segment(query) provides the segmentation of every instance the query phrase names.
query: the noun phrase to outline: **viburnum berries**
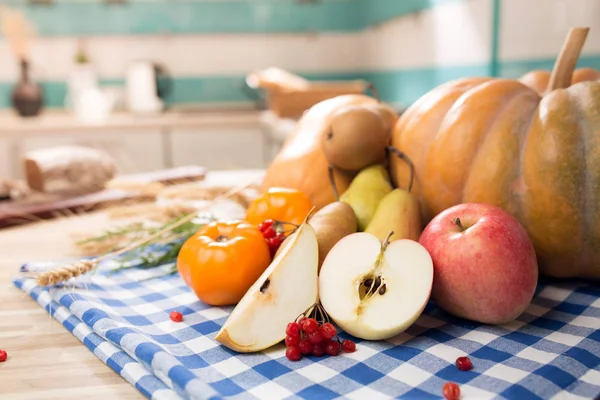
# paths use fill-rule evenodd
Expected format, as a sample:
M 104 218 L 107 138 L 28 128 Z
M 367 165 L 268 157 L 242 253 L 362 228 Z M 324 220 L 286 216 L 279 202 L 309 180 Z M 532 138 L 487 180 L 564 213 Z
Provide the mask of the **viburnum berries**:
M 170 316 L 170 319 L 175 322 L 181 322 L 183 319 L 183 314 L 177 311 L 172 311 L 169 316 Z
M 452 382 L 448 382 L 443 385 L 442 393 L 443 395 L 446 400 L 459 400 L 460 396 L 460 389 L 458 385 L 456 383 Z
M 5 362 L 8 357 L 8 355 L 6 351 L 1 349 L 0 350 L 0 362 Z
M 357 349 L 355 343 L 350 340 L 341 340 L 336 337 L 337 331 L 334 325 L 330 322 L 327 314 L 319 303 L 312 306 L 294 321 L 289 323 L 286 327 L 286 336 L 285 340 L 286 348 L 286 357 L 291 361 L 298 361 L 304 356 L 311 355 L 315 357 L 321 357 L 326 354 L 330 356 L 336 356 L 343 352 L 353 352 Z
M 471 360 L 467 357 L 458 357 L 456 361 L 456 365 L 459 370 L 463 371 L 467 371 L 472 369 L 473 367 Z
M 297 225 L 288 223 L 287 222 L 277 221 L 270 219 L 266 219 L 258 225 L 258 228 L 262 234 L 268 246 L 270 251 L 271 257 L 275 257 L 274 256 L 283 242 L 286 238 L 286 233 L 290 234 L 298 227 Z M 286 231 L 286 225 L 293 225 L 292 229 Z
M 291 346 L 286 349 L 286 356 L 289 360 L 294 361 L 298 361 L 301 357 L 302 355 L 299 348 L 296 346 Z
M 342 347 L 343 351 L 348 353 L 353 352 L 356 350 L 356 346 L 355 343 L 350 340 L 344 340 L 342 343 Z

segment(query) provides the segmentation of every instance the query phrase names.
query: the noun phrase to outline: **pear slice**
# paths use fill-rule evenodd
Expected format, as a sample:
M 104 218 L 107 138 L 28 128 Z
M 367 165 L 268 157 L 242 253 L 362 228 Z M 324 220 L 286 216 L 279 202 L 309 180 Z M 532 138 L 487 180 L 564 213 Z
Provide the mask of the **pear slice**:
M 390 338 L 402 332 L 414 323 L 423 311 L 430 297 L 433 281 L 433 263 L 429 252 L 418 242 L 408 239 L 401 239 L 389 242 L 390 233 L 383 243 L 374 235 L 363 231 L 349 235 L 340 240 L 330 251 L 325 259 L 320 271 L 319 282 L 319 294 L 322 305 L 332 319 L 346 332 L 356 337 L 367 340 L 381 340 Z
M 315 229 L 305 221 L 286 241 L 281 250 L 275 257 L 270 265 L 250 288 L 234 309 L 214 339 L 236 352 L 256 352 L 270 347 L 285 339 L 286 324 L 293 321 L 307 309 L 318 301 L 318 245 Z

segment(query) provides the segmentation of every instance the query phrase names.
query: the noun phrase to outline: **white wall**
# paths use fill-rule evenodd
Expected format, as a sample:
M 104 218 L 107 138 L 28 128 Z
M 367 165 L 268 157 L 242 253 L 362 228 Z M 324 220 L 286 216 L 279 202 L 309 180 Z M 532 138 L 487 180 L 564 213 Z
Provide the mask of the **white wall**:
M 254 69 L 263 68 L 275 65 L 302 73 L 341 72 L 355 72 L 363 63 L 363 33 L 345 34 L 326 33 L 304 34 L 283 34 L 205 35 L 94 37 L 85 38 L 86 49 L 99 75 L 103 78 L 122 78 L 129 63 L 138 58 L 154 60 L 163 63 L 171 74 L 178 76 L 221 75 L 245 74 Z M 77 48 L 77 39 L 73 37 L 37 38 L 32 47 L 32 65 L 37 80 L 64 80 L 71 69 Z M 18 66 L 5 41 L 0 41 L 0 81 L 14 81 L 18 75 Z
M 587 26 L 591 27 L 582 54 L 598 54 L 600 50 L 600 1 L 596 0 L 501 0 L 501 10 L 500 49 L 499 53 L 500 61 L 508 61 L 551 58 L 556 57 L 561 48 L 569 29 L 573 26 Z
M 416 14 L 399 17 L 369 29 L 365 34 L 367 48 L 366 52 L 367 68 L 371 71 L 423 68 L 458 65 L 487 63 L 490 57 L 492 14 L 492 0 L 467 0 L 445 3 Z

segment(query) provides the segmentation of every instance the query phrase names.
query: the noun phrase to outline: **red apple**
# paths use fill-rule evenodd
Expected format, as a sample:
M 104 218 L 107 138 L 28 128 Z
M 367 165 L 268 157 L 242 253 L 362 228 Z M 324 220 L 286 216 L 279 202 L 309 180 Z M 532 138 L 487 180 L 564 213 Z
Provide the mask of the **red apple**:
M 532 242 L 522 225 L 509 213 L 500 208 L 486 204 L 468 203 L 454 206 L 445 210 L 432 219 L 423 231 L 419 241 L 430 253 L 434 266 L 434 278 L 431 298 L 439 307 L 456 316 L 487 324 L 501 324 L 515 319 L 525 310 L 532 300 L 538 280 L 538 263 Z

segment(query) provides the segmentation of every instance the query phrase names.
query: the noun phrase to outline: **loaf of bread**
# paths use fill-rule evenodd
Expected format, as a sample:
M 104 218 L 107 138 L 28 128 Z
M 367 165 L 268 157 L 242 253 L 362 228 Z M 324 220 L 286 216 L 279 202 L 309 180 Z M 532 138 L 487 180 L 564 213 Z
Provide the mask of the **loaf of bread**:
M 114 159 L 104 152 L 96 149 L 80 146 L 60 146 L 29 151 L 25 156 L 24 165 L 27 184 L 33 190 L 46 193 L 90 193 L 103 189 L 106 183 L 114 177 L 117 170 Z

